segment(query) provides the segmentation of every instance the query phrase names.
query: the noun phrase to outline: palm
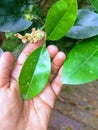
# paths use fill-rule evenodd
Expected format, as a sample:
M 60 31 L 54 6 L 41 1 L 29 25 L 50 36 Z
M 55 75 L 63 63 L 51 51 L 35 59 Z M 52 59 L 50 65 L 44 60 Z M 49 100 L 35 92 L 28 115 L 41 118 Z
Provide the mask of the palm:
M 59 71 L 58 73 L 58 70 L 61 66 L 65 58 L 64 54 L 63 53 L 59 53 L 59 55 L 57 50 L 54 46 L 54 53 L 51 49 L 47 49 L 51 52 L 49 52 L 52 59 L 52 73 L 49 82 L 46 86 L 42 93 L 36 97 L 31 100 L 27 101 L 23 101 L 21 97 L 20 96 L 18 89 L 18 84 L 17 80 L 18 80 L 19 73 L 24 62 L 27 57 L 25 54 L 29 55 L 30 53 L 33 49 L 35 45 L 28 45 L 24 50 L 18 59 L 16 65 L 11 73 L 13 61 L 13 58 L 11 54 L 10 53 L 6 53 L 1 57 L 0 66 L 0 113 L 0 130 L 8 129 L 13 130 L 47 130 L 51 112 L 52 108 L 53 108 L 56 97 L 59 93 L 62 85 L 60 80 L 61 76 L 60 77 L 61 72 Z M 59 59 L 59 63 L 56 62 L 58 61 Z M 56 63 L 58 64 L 56 66 L 55 62 Z M 61 57 L 62 54 L 62 59 Z M 56 73 L 56 78 L 55 76 Z M 9 77 L 10 75 L 10 79 Z

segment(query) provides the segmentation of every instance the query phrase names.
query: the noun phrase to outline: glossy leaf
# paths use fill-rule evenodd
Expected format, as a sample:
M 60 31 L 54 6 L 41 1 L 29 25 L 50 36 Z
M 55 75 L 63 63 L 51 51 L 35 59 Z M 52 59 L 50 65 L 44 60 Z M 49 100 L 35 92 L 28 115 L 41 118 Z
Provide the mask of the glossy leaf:
M 89 0 L 92 5 L 97 12 L 98 12 L 98 0 Z
M 26 44 L 22 43 L 23 42 L 12 34 L 10 35 L 12 36 L 8 35 L 8 38 L 3 42 L 1 47 L 4 51 L 8 51 L 12 52 L 15 58 L 17 58 L 22 51 Z
M 22 43 L 21 40 L 20 40 L 16 37 L 14 36 L 12 36 L 8 38 L 2 43 L 2 48 L 4 51 L 8 51 L 12 52 L 18 45 Z
M 29 16 L 30 10 L 30 8 L 28 7 L 32 6 L 28 4 L 27 0 L 17 0 L 19 1 L 15 0 L 0 0 L 0 31 L 5 32 L 10 32 L 10 31 L 14 32 L 18 32 L 26 29 L 30 26 L 31 26 L 32 22 L 26 18 L 28 17 L 26 16 Z
M 68 33 L 66 36 L 71 38 L 80 39 L 84 39 L 89 38 L 98 34 L 98 14 L 92 11 L 83 10 L 79 10 L 78 14 L 77 19 L 74 26 L 72 28 Z
M 57 40 L 64 36 L 70 29 L 73 25 L 75 21 L 77 13 L 77 0 L 60 0 L 54 4 L 50 9 L 47 15 L 46 22 L 46 30 L 47 38 L 50 40 Z
M 97 79 L 98 77 L 98 37 L 94 37 L 96 38 L 87 39 L 82 41 L 72 49 L 72 50 L 69 54 L 66 61 L 65 62 L 63 66 L 62 79 L 63 84 L 82 84 L 90 82 Z
M 27 59 L 25 63 L 24 64 L 19 77 L 19 87 L 21 96 L 26 100 L 30 99 L 34 97 L 40 93 L 44 88 L 47 83 L 48 80 L 50 75 L 51 69 L 50 59 L 47 49 L 45 47 L 41 47 L 37 49 L 33 52 L 31 54 Z

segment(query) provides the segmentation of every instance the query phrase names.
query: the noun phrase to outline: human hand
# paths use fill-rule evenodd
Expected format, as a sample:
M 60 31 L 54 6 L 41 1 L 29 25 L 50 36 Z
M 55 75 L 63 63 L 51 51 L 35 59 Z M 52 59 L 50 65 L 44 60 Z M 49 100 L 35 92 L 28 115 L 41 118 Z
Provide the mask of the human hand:
M 36 49 L 36 48 L 42 44 L 42 41 L 39 42 L 35 44 L 28 44 L 24 49 L 17 60 L 15 66 L 14 63 L 14 59 L 13 55 L 9 52 L 5 52 L 0 58 L 0 130 L 47 130 L 52 110 L 53 109 L 56 98 L 60 92 L 62 87 L 61 78 L 61 67 L 65 59 L 65 54 L 62 52 L 58 52 L 58 48 L 53 45 L 48 46 L 48 50 L 51 58 L 51 63 L 52 67 L 50 79 L 42 93 L 32 99 L 28 101 L 24 101 L 20 96 L 18 86 L 18 80 L 19 74 L 24 62 L 30 53 Z

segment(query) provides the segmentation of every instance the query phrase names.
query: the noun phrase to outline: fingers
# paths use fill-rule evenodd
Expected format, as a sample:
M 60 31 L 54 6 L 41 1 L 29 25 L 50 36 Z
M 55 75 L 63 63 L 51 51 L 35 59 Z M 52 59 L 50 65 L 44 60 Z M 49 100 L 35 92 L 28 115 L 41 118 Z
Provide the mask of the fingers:
M 49 45 L 47 48 L 48 51 L 50 55 L 51 59 L 55 58 L 54 57 L 58 52 L 58 48 L 54 45 Z
M 13 55 L 9 52 L 5 52 L 0 58 L 0 88 L 6 86 L 8 87 L 10 79 L 11 72 L 13 67 L 14 59 Z
M 62 84 L 62 79 L 61 81 L 62 75 L 62 67 L 61 67 L 57 75 L 53 81 L 52 80 L 51 86 L 56 96 L 58 96 L 61 90 L 63 85 Z
M 64 53 L 62 52 L 58 52 L 56 56 L 54 58 L 52 62 L 52 74 L 56 74 L 57 73 L 59 69 L 62 65 L 65 59 L 66 58 Z
M 62 88 L 62 80 L 61 82 L 62 74 L 62 66 L 66 58 L 65 54 L 62 52 L 58 52 L 56 56 L 53 58 L 52 65 L 52 72 L 50 80 L 51 84 L 52 91 L 54 92 L 55 96 L 54 100 L 52 100 L 52 104 L 54 104 L 57 96 L 58 96 Z
M 52 61 L 52 68 L 51 72 L 52 70 L 50 80 L 51 83 L 55 77 L 56 76 L 57 76 L 58 71 L 60 67 L 61 67 L 63 63 L 66 58 L 65 54 L 62 52 L 58 52 L 55 56 Z
M 65 59 L 66 58 L 64 53 L 62 52 L 58 52 L 58 48 L 54 45 L 51 45 L 47 47 L 49 53 L 52 61 L 52 67 L 50 68 L 52 68 L 51 72 L 52 70 L 50 80 L 50 83 L 52 79 L 53 81 L 53 79 L 57 73 L 60 67 L 63 63 L 63 62 Z
M 30 54 L 32 52 L 37 48 L 43 44 L 44 40 L 44 37 L 43 39 L 34 44 L 30 44 L 32 43 L 27 44 L 27 45 L 22 52 L 17 60 L 15 67 L 12 73 L 12 78 L 17 81 L 18 81 L 18 76 L 19 78 L 20 71 L 25 61 Z
M 54 105 L 56 98 L 60 91 L 61 91 L 61 88 L 62 88 L 62 82 L 61 82 L 61 70 L 62 70 L 61 67 L 64 62 L 64 61 L 66 57 L 65 57 L 65 54 L 63 52 L 54 51 L 54 52 L 53 51 L 50 51 L 53 52 L 54 54 L 51 53 L 51 56 L 54 59 L 52 61 L 52 73 L 55 75 L 55 78 L 53 77 L 53 75 L 51 75 L 51 81 L 50 80 L 44 89 L 44 91 L 39 96 L 41 100 L 47 104 L 48 106 L 50 106 L 50 108 L 53 108 L 54 107 Z M 55 54 L 54 52 L 56 52 Z M 49 50 L 48 50 L 49 51 Z M 60 69 L 60 70 L 59 69 Z M 59 71 L 59 72 L 58 72 Z M 58 72 L 58 73 L 57 72 Z M 55 74 L 54 74 L 55 73 Z
M 53 108 L 55 103 L 55 101 L 62 88 L 61 77 L 61 68 L 57 76 L 53 82 L 51 83 L 53 84 L 50 84 L 48 83 L 41 94 L 38 95 L 41 100 L 51 108 Z

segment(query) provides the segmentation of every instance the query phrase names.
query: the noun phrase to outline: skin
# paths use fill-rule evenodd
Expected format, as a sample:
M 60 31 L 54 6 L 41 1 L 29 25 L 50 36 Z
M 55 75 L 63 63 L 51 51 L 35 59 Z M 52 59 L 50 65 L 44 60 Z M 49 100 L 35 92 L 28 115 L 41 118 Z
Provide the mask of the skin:
M 59 52 L 57 48 L 53 45 L 48 46 L 48 50 L 51 58 L 51 65 L 52 67 L 50 79 L 47 84 L 45 88 L 42 92 L 42 93 L 37 96 L 31 100 L 27 101 L 24 101 L 20 96 L 18 88 L 18 80 L 19 74 L 23 64 L 30 53 L 33 51 L 43 43 L 43 41 L 40 41 L 34 44 L 29 44 L 25 47 L 23 51 L 20 55 L 16 62 L 13 61 L 15 61 L 13 55 L 9 52 L 5 52 L 0 58 L 0 130 L 47 130 L 48 128 L 50 118 L 53 107 L 54 107 L 55 101 L 57 97 L 60 92 L 62 87 L 61 78 L 61 71 L 62 65 L 65 59 L 65 55 L 63 52 Z

